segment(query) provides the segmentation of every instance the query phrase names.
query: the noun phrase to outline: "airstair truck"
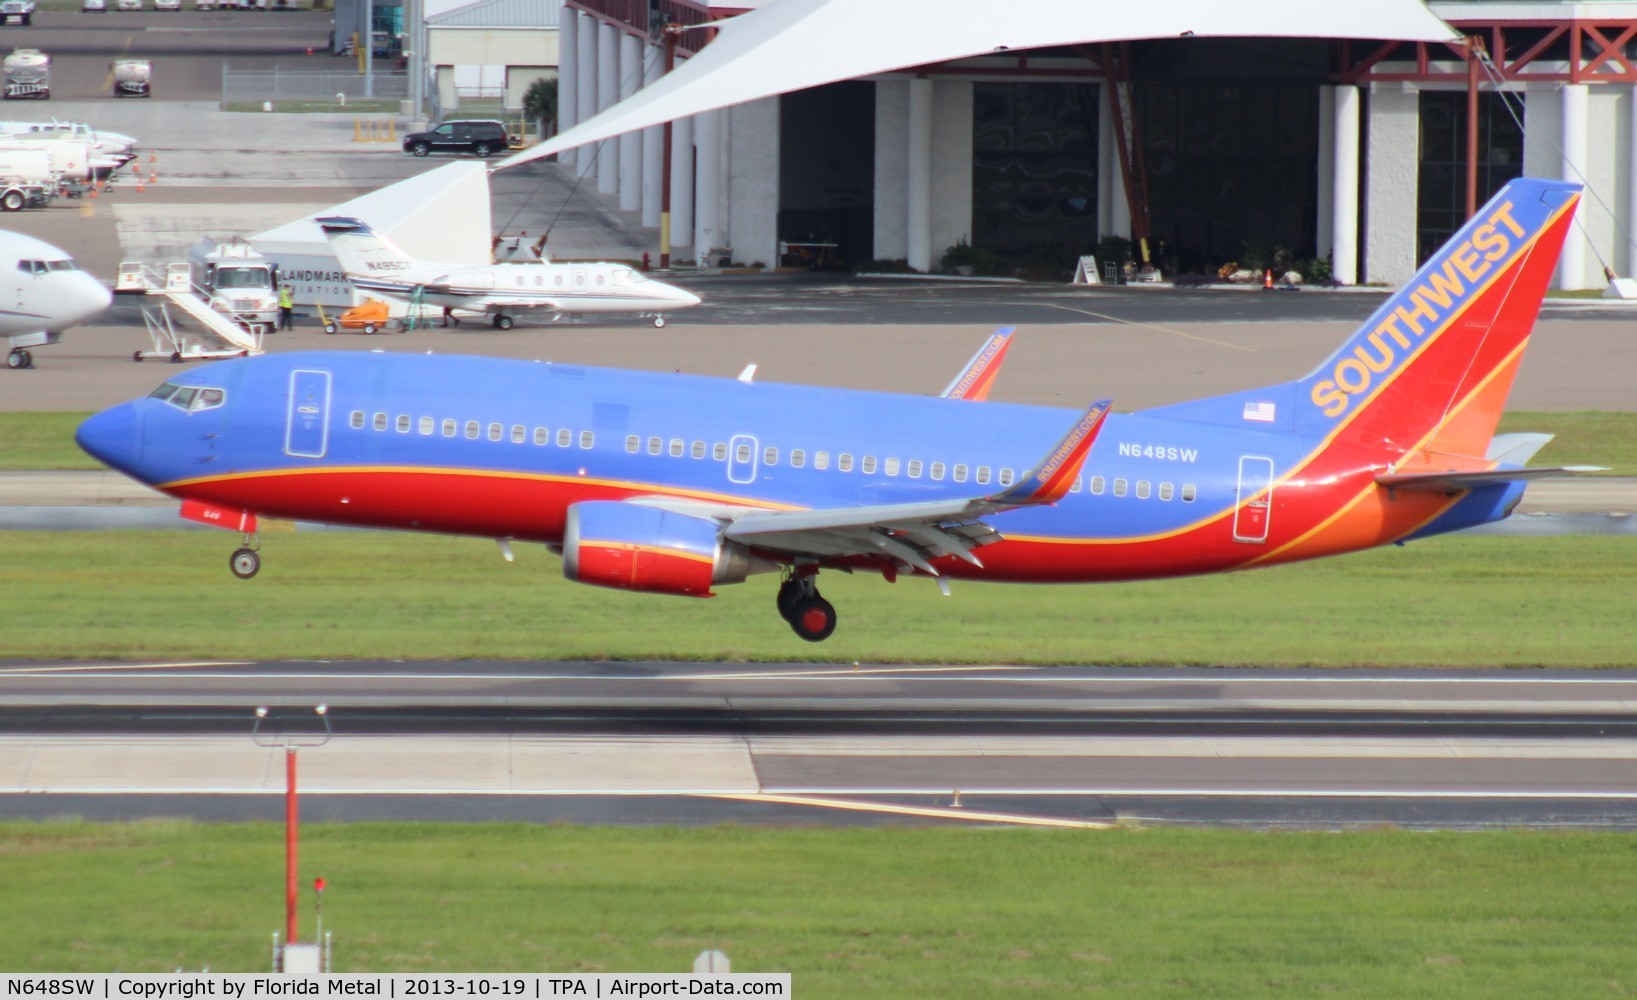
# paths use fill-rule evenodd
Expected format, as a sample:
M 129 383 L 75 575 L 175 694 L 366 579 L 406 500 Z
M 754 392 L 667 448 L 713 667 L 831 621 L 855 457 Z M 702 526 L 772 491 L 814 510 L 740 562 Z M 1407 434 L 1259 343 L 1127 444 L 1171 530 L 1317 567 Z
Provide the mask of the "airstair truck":
M 194 286 L 204 295 L 213 309 L 230 317 L 252 332 L 271 332 L 275 328 L 278 316 L 278 277 L 276 264 L 259 254 L 246 239 L 236 236 L 221 240 L 204 237 L 189 250 L 189 262 Z
M 18 47 L 0 61 L 0 73 L 3 73 L 4 84 L 3 99 L 50 99 L 50 56 L 36 49 Z

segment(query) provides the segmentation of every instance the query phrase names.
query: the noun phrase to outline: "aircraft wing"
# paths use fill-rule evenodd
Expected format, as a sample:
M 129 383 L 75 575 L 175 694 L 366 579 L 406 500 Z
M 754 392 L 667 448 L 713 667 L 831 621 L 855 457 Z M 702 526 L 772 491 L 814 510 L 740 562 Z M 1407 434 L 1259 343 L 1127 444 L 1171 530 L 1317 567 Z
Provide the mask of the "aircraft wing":
M 559 302 L 533 297 L 526 299 L 512 298 L 445 285 L 429 284 L 422 287 L 423 294 L 430 294 L 463 298 L 460 308 L 477 311 L 514 313 L 535 310 L 563 311 L 564 307 Z
M 980 401 L 986 399 L 990 389 L 1004 362 L 1015 328 L 1007 327 L 996 331 L 974 355 L 963 369 L 939 395 L 944 398 Z
M 1384 474 L 1376 477 L 1376 482 L 1390 490 L 1442 494 L 1450 494 L 1497 484 L 1523 480 L 1569 477 L 1608 470 L 1604 467 L 1590 466 L 1519 468 L 1470 471 L 1421 472 L 1400 474 Z
M 938 576 L 930 560 L 951 555 L 978 566 L 982 565 L 971 550 L 1001 540 L 999 532 L 982 520 L 985 516 L 1016 508 L 1057 503 L 1069 492 L 1110 409 L 1110 400 L 1093 403 L 1031 473 L 1001 493 L 973 498 L 839 508 L 783 511 L 747 510 L 730 519 L 723 529 L 724 537 L 762 550 L 817 557 L 885 556 L 908 567 Z

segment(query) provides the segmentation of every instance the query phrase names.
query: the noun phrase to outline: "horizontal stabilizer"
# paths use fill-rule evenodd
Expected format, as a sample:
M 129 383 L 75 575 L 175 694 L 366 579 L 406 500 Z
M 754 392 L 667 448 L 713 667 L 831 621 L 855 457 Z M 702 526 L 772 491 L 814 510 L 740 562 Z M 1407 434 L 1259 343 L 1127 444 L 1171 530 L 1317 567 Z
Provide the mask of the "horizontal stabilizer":
M 1559 478 L 1608 471 L 1606 467 L 1587 466 L 1519 468 L 1461 472 L 1455 471 L 1379 475 L 1375 481 L 1390 490 L 1442 494 L 1451 494 L 1491 485 L 1545 478 Z

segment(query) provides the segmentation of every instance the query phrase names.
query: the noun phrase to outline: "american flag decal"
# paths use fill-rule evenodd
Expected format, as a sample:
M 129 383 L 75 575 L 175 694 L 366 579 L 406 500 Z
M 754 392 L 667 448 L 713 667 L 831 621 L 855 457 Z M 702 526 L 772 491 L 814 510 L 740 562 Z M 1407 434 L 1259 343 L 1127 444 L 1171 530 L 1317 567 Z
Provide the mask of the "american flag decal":
M 1259 402 L 1245 402 L 1243 410 L 1243 419 L 1247 421 L 1266 422 L 1274 422 L 1276 414 L 1276 405 L 1272 402 L 1263 401 Z

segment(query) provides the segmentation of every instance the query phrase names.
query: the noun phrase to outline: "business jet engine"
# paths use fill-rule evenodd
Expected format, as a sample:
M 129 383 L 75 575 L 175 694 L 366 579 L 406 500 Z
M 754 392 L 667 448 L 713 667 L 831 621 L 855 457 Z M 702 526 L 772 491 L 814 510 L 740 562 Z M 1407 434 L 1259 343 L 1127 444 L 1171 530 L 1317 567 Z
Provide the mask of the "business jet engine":
M 774 570 L 776 566 L 756 557 L 741 545 L 723 540 L 717 521 L 638 504 L 613 501 L 584 501 L 568 507 L 563 545 L 563 573 L 568 580 L 610 588 L 696 597 L 713 597 L 712 586 L 743 582 L 750 573 Z

